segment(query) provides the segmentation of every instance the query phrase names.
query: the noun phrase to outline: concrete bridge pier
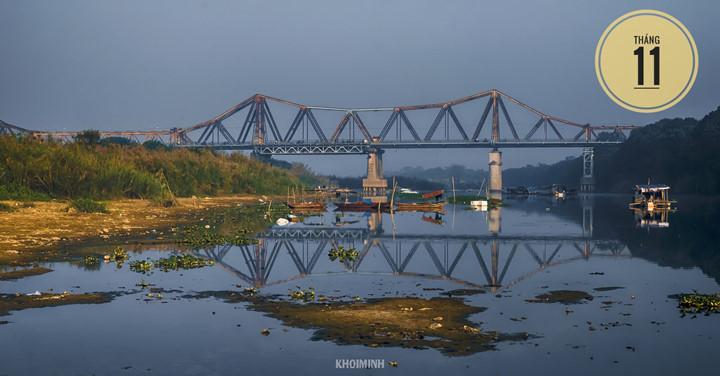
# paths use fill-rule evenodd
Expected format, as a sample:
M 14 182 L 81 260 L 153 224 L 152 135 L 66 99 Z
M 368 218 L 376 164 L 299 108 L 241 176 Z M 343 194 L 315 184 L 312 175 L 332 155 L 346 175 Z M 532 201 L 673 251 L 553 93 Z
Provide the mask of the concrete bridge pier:
M 502 199 L 502 161 L 501 152 L 494 148 L 489 154 L 489 172 L 490 176 L 489 187 L 490 197 Z
M 382 154 L 385 152 L 381 149 L 371 148 L 367 158 L 367 177 L 363 181 L 363 197 L 371 199 L 373 202 L 378 203 L 387 202 L 388 200 L 386 193 L 387 185 L 387 181 L 383 176 L 383 171 Z
M 502 161 L 501 152 L 494 148 L 489 154 L 489 172 L 490 176 L 489 187 L 489 199 L 502 200 Z M 501 232 L 502 216 L 501 218 L 502 208 L 498 207 L 487 211 L 487 215 L 488 231 L 492 234 L 497 234 Z

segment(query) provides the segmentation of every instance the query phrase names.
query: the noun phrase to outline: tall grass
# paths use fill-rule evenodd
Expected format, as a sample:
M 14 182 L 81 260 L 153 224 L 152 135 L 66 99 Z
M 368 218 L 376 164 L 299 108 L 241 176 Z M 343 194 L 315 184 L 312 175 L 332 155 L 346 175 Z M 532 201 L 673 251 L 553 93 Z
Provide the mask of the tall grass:
M 285 193 L 287 186 L 299 185 L 298 179 L 284 170 L 272 167 L 240 154 L 227 155 L 206 150 L 177 148 L 159 148 L 151 150 L 140 145 L 121 145 L 110 143 L 73 142 L 64 144 L 56 141 L 41 141 L 34 138 L 3 134 L 0 138 L 0 193 L 21 191 L 30 196 L 64 198 L 68 199 L 87 198 L 98 200 L 125 198 L 136 198 L 161 199 L 167 196 L 168 186 L 176 196 L 187 197 L 194 195 L 271 194 Z M 163 185 L 162 175 L 167 179 L 167 185 Z

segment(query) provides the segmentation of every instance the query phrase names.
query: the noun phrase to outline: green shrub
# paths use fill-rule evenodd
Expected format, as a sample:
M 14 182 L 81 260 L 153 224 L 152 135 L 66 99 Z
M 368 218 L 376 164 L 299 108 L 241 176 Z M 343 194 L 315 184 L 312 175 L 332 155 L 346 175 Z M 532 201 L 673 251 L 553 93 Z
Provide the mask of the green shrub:
M 79 211 L 87 213 L 108 213 L 107 207 L 105 203 L 98 202 L 90 199 L 80 198 L 82 199 L 73 200 L 70 205 L 72 207 Z
M 15 210 L 15 208 L 8 204 L 4 203 L 0 203 L 0 212 L 11 212 Z
M 8 183 L 0 185 L 0 200 L 32 201 L 48 201 L 52 198 L 47 194 L 42 192 L 38 192 L 31 189 L 25 186 L 13 183 Z

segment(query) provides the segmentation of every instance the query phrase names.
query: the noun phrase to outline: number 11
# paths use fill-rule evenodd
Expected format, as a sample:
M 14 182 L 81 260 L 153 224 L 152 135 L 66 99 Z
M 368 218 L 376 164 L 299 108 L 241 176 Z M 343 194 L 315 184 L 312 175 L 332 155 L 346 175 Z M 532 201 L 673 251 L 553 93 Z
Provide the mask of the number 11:
M 634 55 L 638 56 L 638 85 L 640 86 L 644 85 L 644 47 L 641 46 L 634 50 Z M 649 54 L 654 56 L 654 85 L 659 86 L 660 82 L 660 55 L 659 46 L 657 46 L 648 52 Z

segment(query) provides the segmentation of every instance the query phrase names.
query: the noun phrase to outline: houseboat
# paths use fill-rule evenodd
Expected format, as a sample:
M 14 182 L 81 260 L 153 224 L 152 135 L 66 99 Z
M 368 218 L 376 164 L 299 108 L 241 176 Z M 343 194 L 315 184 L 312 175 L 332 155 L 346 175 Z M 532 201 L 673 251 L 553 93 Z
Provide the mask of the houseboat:
M 663 184 L 643 184 L 641 185 L 636 185 L 633 201 L 630 205 L 631 208 L 643 208 L 648 210 L 661 209 L 670 209 L 672 204 L 678 202 L 669 199 L 669 193 L 670 187 Z

